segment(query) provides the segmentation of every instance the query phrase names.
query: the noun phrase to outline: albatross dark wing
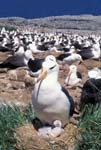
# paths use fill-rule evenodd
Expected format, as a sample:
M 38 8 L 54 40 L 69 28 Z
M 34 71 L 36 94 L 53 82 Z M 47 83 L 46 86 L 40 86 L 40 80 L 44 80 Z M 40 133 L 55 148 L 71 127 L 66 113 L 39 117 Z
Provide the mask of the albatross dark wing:
M 68 98 L 70 103 L 70 116 L 72 116 L 74 112 L 74 106 L 75 108 L 74 103 L 74 102 L 73 98 L 69 95 L 68 91 L 63 87 L 62 86 L 62 90 Z

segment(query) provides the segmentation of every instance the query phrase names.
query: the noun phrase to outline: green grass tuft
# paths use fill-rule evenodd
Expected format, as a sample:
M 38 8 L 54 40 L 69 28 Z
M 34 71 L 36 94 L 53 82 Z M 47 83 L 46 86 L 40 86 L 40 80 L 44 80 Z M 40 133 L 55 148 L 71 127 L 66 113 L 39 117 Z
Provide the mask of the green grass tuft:
M 79 131 L 78 136 L 76 143 L 76 147 L 75 150 L 100 150 L 101 148 L 101 105 L 94 105 L 96 106 L 90 105 L 86 105 L 84 109 L 83 108 L 83 112 L 78 126 Z
M 30 122 L 32 118 L 32 115 L 34 118 L 33 110 L 32 112 L 32 107 L 30 104 L 29 107 L 25 110 L 27 111 L 23 112 L 17 107 L 16 106 L 2 105 L 0 108 L 0 150 L 14 150 L 14 146 L 16 143 L 16 136 L 15 131 L 16 127 L 23 125 L 26 123 Z

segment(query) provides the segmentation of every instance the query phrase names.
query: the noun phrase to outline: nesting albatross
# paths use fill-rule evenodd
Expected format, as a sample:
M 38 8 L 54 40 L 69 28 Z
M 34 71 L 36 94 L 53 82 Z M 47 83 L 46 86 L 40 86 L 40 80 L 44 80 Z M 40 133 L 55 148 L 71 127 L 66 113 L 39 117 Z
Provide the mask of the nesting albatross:
M 77 84 L 78 83 L 82 80 L 82 76 L 80 72 L 77 71 L 77 66 L 76 65 L 73 65 L 69 66 L 69 71 L 68 75 L 65 80 L 65 84 L 68 85 L 72 86 Z
M 20 51 L 20 54 L 16 54 L 12 56 L 9 57 L 1 63 L 0 64 L 0 68 L 4 68 L 15 69 L 21 67 L 27 66 L 27 64 L 30 58 L 34 59 L 32 55 L 32 52 L 29 50 L 24 51 L 24 49 L 21 53 Z
M 32 101 L 34 109 L 35 112 L 37 117 L 39 118 L 42 123 L 47 123 L 51 126 L 54 125 L 54 122 L 60 122 L 58 123 L 62 125 L 61 126 L 60 128 L 62 132 L 63 128 L 69 121 L 70 116 L 72 116 L 74 111 L 74 102 L 72 98 L 66 90 L 62 87 L 58 81 L 59 66 L 56 61 L 56 58 L 52 55 L 50 55 L 46 57 L 44 62 L 43 63 L 42 67 L 42 71 L 38 78 L 36 78 L 36 83 L 34 89 L 32 93 Z M 50 134 L 54 131 L 52 129 L 51 132 L 46 134 Z M 58 136 L 57 132 L 54 136 Z M 60 135 L 60 132 L 59 133 Z
M 62 63 L 68 63 L 66 64 L 71 65 L 76 62 L 78 65 L 81 61 L 82 63 L 82 58 L 79 54 L 73 53 L 69 53 L 65 54 L 60 54 L 57 58 L 57 60 L 64 62 Z

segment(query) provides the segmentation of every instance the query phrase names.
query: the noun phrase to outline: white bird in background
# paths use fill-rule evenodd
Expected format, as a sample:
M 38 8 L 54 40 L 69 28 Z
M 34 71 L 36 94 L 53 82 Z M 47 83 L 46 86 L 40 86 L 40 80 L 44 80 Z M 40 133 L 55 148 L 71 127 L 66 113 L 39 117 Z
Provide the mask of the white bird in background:
M 72 116 L 74 111 L 74 102 L 72 98 L 69 94 L 68 91 L 63 88 L 58 81 L 59 66 L 56 61 L 56 58 L 52 55 L 50 55 L 46 57 L 44 62 L 43 63 L 42 72 L 37 79 L 36 82 L 34 89 L 32 93 L 32 101 L 34 109 L 35 112 L 37 117 L 39 118 L 41 122 L 46 123 L 47 123 L 51 126 L 53 125 L 56 120 L 58 120 L 61 124 L 61 128 L 60 126 L 61 131 L 60 133 L 60 129 L 58 134 L 56 131 L 55 131 L 54 136 L 58 136 L 63 130 L 63 128 L 69 121 L 70 116 Z M 52 130 L 50 134 L 54 131 Z
M 24 51 L 23 47 L 22 49 L 19 50 L 21 51 L 19 51 L 12 56 L 9 57 L 1 63 L 0 64 L 0 68 L 4 68 L 15 69 L 20 67 L 24 67 L 27 66 L 29 59 L 34 59 L 31 51 L 29 50 Z
M 66 64 L 72 65 L 73 63 L 77 62 L 77 64 L 81 62 L 82 62 L 82 57 L 78 54 L 74 53 L 72 54 L 68 57 L 63 59 L 63 62 L 68 63 Z
M 36 45 L 35 41 L 32 42 L 32 43 L 27 46 L 29 50 L 30 49 L 32 52 L 33 53 L 39 53 L 43 51 L 38 50 L 38 49 Z
M 96 67 L 95 67 L 89 71 L 88 72 L 88 80 L 89 78 L 100 79 L 101 77 L 101 69 L 100 69 Z
M 73 65 L 72 64 L 69 68 L 69 72 L 68 75 L 65 80 L 65 84 L 68 85 L 72 86 L 77 84 L 78 83 L 82 80 L 82 76 L 80 72 L 77 71 L 77 66 Z
M 72 65 L 73 63 L 77 63 L 78 64 L 83 61 L 81 56 L 79 54 L 73 53 L 72 54 L 70 53 L 66 54 L 60 54 L 57 58 L 57 60 L 59 60 L 63 62 L 63 63 L 67 63 L 68 65 Z

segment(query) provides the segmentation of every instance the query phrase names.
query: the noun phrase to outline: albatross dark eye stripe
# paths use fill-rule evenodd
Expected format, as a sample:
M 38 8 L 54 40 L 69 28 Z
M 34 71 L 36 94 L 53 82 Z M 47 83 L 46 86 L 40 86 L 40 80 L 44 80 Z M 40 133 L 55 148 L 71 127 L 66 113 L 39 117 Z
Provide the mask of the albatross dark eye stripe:
M 49 68 L 50 70 L 56 67 L 56 65 L 52 66 L 54 67 Z
M 49 60 L 54 61 L 52 58 L 49 58 Z

